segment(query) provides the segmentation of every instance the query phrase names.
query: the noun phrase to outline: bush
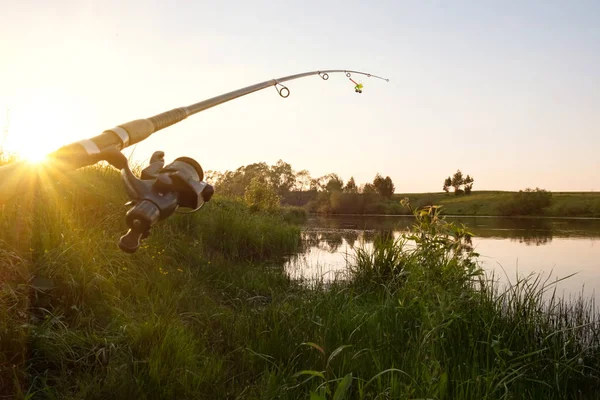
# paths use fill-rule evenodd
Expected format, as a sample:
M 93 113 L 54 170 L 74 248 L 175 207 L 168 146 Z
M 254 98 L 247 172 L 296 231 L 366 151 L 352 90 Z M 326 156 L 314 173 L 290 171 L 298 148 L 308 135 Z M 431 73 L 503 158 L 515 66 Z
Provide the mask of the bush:
M 413 212 L 416 222 L 409 233 L 404 233 L 399 237 L 395 239 L 391 233 L 384 233 L 377 236 L 371 249 L 364 247 L 356 249 L 356 255 L 351 272 L 354 278 L 360 282 L 371 281 L 380 284 L 388 284 L 402 280 L 408 274 L 414 275 L 416 279 L 432 282 L 450 282 L 454 284 L 462 282 L 471 282 L 471 278 L 482 273 L 475 261 L 477 254 L 473 250 L 471 243 L 472 234 L 466 230 L 464 225 L 449 224 L 441 215 L 441 206 L 429 206 Z M 409 241 L 415 245 L 409 246 Z
M 552 196 L 551 192 L 537 188 L 535 190 L 528 188 L 518 192 L 511 196 L 511 198 L 498 206 L 498 210 L 501 215 L 513 216 L 520 215 L 540 215 L 544 214 L 546 209 L 552 204 Z
M 265 181 L 261 181 L 259 178 L 255 177 L 251 181 L 244 194 L 244 199 L 247 205 L 256 210 L 272 212 L 276 211 L 280 206 L 280 199 L 274 187 Z
M 330 213 L 330 193 L 326 192 L 317 192 L 316 197 L 308 202 L 307 207 L 308 211 L 317 213 L 321 213 L 325 214 Z
M 308 218 L 308 213 L 306 209 L 302 207 L 292 206 L 285 206 L 281 208 L 281 214 L 285 222 L 292 224 L 301 224 L 305 222 Z
M 330 198 L 331 208 L 331 212 L 337 214 L 360 214 L 364 212 L 365 202 L 364 195 L 357 193 L 353 193 L 333 192 Z

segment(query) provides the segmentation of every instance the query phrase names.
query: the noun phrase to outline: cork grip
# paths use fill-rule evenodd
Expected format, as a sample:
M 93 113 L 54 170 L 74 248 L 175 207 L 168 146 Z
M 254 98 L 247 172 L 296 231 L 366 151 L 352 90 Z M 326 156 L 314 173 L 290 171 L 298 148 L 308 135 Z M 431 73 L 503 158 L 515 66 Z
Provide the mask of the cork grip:
M 148 118 L 154 126 L 155 132 L 162 129 L 181 121 L 187 117 L 187 113 L 185 109 L 180 107 Z
M 125 129 L 129 135 L 129 145 L 141 142 L 148 137 L 157 130 L 154 126 L 150 119 L 140 119 L 132 121 L 119 125 L 119 126 Z

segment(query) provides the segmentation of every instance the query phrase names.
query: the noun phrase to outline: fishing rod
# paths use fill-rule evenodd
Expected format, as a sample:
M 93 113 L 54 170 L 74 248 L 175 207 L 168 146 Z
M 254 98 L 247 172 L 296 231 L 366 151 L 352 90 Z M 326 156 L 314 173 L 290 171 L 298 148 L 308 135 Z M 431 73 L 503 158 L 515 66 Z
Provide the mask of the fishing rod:
M 282 83 L 318 74 L 324 80 L 329 80 L 329 74 L 343 73 L 351 80 L 352 73 L 388 81 L 389 79 L 364 72 L 348 70 L 324 70 L 301 73 L 267 81 L 249 86 L 230 92 L 184 107 L 176 108 L 145 119 L 140 119 L 121 124 L 94 137 L 66 145 L 48 155 L 43 165 L 46 179 L 58 179 L 66 173 L 104 160 L 120 171 L 127 193 L 132 200 L 129 204 L 133 206 L 126 214 L 126 221 L 130 231 L 120 239 L 119 245 L 123 251 L 134 252 L 139 246 L 140 241 L 149 235 L 150 228 L 158 221 L 168 217 L 180 207 L 198 210 L 210 199 L 214 191 L 212 186 L 203 181 L 204 173 L 199 163 L 188 157 L 180 157 L 170 164 L 164 166 L 164 152 L 156 151 L 151 158 L 149 166 L 143 170 L 140 178 L 135 177 L 128 165 L 128 160 L 120 151 L 144 140 L 154 133 L 179 122 L 192 115 L 251 93 L 273 86 L 281 97 L 286 98 L 290 95 L 290 90 Z M 36 174 L 32 173 L 32 166 L 25 161 L 17 161 L 10 164 L 0 167 L 0 205 L 38 184 Z M 362 93 L 362 83 L 360 89 L 357 93 Z

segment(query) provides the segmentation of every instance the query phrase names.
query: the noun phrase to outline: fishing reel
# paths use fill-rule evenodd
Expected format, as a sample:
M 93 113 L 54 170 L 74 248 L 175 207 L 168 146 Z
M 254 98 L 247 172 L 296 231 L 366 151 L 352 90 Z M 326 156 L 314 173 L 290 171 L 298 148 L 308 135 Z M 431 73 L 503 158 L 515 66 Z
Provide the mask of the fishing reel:
M 149 236 L 150 230 L 155 223 L 170 216 L 180 207 L 192 209 L 191 213 L 198 210 L 212 197 L 214 190 L 212 186 L 203 181 L 204 175 L 202 168 L 193 158 L 183 157 L 178 158 L 171 163 L 165 166 L 164 152 L 160 151 L 154 152 L 147 167 L 141 172 L 141 179 L 136 177 L 131 170 L 125 156 L 117 148 L 103 153 L 103 158 L 116 168 L 121 170 L 122 179 L 129 196 L 132 200 L 125 205 L 132 206 L 126 214 L 126 222 L 129 229 L 120 239 L 119 246 L 124 252 L 133 253 L 139 248 L 141 241 Z

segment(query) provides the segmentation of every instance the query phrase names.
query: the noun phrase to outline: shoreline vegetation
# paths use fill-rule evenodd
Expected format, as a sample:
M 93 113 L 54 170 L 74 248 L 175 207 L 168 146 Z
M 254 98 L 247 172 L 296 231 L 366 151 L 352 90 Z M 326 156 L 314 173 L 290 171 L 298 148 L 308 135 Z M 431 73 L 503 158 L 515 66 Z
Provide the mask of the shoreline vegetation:
M 302 251 L 301 225 L 305 209 L 281 208 L 265 185 L 257 184 L 243 197 L 216 196 L 199 213 L 175 216 L 158 224 L 138 252 L 132 255 L 119 251 L 116 242 L 126 229 L 124 221 L 126 199 L 116 170 L 100 166 L 81 169 L 59 185 L 47 185 L 0 208 L 0 398 L 47 399 L 162 398 L 311 399 L 315 400 L 392 398 L 485 399 L 523 398 L 528 399 L 600 398 L 600 317 L 592 299 L 563 300 L 550 295 L 553 285 L 532 275 L 502 289 L 479 269 L 470 234 L 463 226 L 449 223 L 436 207 L 409 207 L 416 221 L 413 229 L 397 239 L 382 231 L 371 247 L 357 247 L 349 262 L 349 274 L 330 283 L 291 280 L 284 270 L 282 259 Z
M 517 192 L 501 191 L 474 191 L 467 195 L 458 195 L 443 193 L 396 193 L 389 199 L 376 195 L 317 192 L 290 192 L 282 197 L 282 204 L 305 208 L 310 214 L 349 215 L 363 215 L 367 216 L 386 215 L 411 215 L 409 210 L 400 203 L 405 198 L 416 207 L 435 205 L 442 206 L 443 213 L 448 216 L 499 217 L 509 217 L 600 218 L 600 192 L 551 192 L 536 190 L 530 192 L 524 191 Z
M 588 217 L 552 216 L 550 215 L 516 215 L 512 216 L 492 215 L 449 214 L 443 213 L 445 217 L 450 218 L 486 218 L 521 219 L 558 219 L 581 220 L 596 220 L 600 219 L 600 216 L 596 217 L 592 216 Z M 413 217 L 413 214 L 332 214 L 312 213 L 308 213 L 307 216 L 323 216 L 356 217 Z
M 469 175 L 464 176 L 460 170 L 443 180 L 442 192 L 422 193 L 398 193 L 398 188 L 389 176 L 376 174 L 372 182 L 358 184 L 352 176 L 345 182 L 337 173 L 330 173 L 320 177 L 312 177 L 307 170 L 295 171 L 290 164 L 280 160 L 272 166 L 262 162 L 242 166 L 235 170 L 222 172 L 207 171 L 207 181 L 215 186 L 217 192 L 230 197 L 245 198 L 249 188 L 261 192 L 263 197 L 270 199 L 271 206 L 279 201 L 283 205 L 301 207 L 313 214 L 403 215 L 411 215 L 410 209 L 402 205 L 402 200 L 406 199 L 416 208 L 434 205 L 443 206 L 443 213 L 447 215 L 466 216 L 541 216 L 564 217 L 600 217 L 600 193 L 592 192 L 551 192 L 541 188 L 532 189 L 528 188 L 515 192 L 505 191 L 480 191 L 475 187 L 476 181 Z

